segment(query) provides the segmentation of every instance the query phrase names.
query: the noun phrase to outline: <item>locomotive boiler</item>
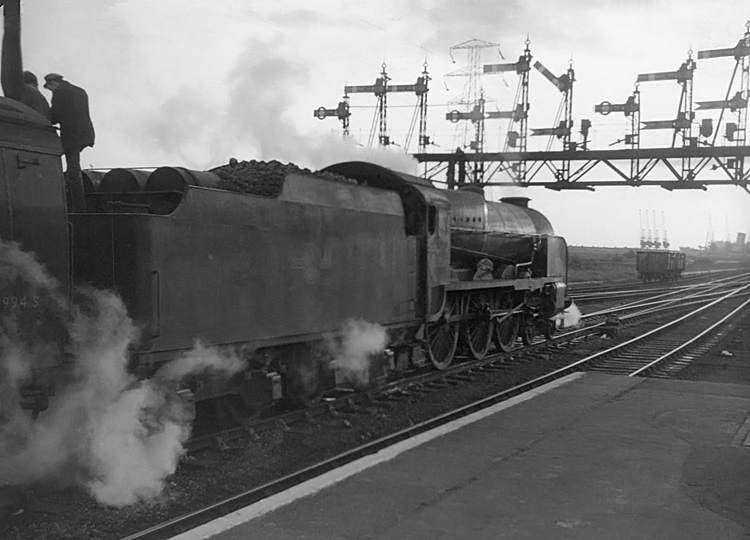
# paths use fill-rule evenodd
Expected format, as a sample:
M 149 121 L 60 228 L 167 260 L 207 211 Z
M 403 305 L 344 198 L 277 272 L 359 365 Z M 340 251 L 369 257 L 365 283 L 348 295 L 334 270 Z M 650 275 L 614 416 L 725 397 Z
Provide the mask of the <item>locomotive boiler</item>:
M 451 206 L 451 262 L 454 270 L 472 273 L 481 259 L 492 261 L 493 276 L 510 278 L 520 274 L 547 276 L 547 270 L 540 258 L 535 256 L 543 239 L 556 238 L 551 224 L 541 213 L 528 207 L 528 197 L 504 197 L 500 203 L 487 201 L 482 193 L 469 189 L 445 192 Z M 551 275 L 567 279 L 567 250 L 552 250 L 559 258 L 554 264 Z
M 2 154 L 0 238 L 17 243 L 24 252 L 33 253 L 70 299 L 76 286 L 86 286 L 117 291 L 141 332 L 130 352 L 129 371 L 145 379 L 200 340 L 208 345 L 231 348 L 247 361 L 247 370 L 227 380 L 199 374 L 184 382 L 197 401 L 235 400 L 254 411 L 283 398 L 307 404 L 342 382 L 330 343 L 340 337 L 348 321 L 365 321 L 384 329 L 386 354 L 372 360 L 378 371 L 432 363 L 438 370 L 448 367 L 457 354 L 481 359 L 493 346 L 509 351 L 519 335 L 528 344 L 536 333 L 552 334 L 555 316 L 566 307 L 567 247 L 543 216 L 518 200 L 492 203 L 478 193 L 437 189 L 432 182 L 365 162 L 338 163 L 315 173 L 292 167 L 237 161 L 210 172 L 167 166 L 148 172 L 124 169 L 86 173 L 86 213 L 67 212 L 59 140 L 53 128 L 30 108 L 0 97 L 0 150 Z M 22 387 L 20 399 L 35 413 L 44 408 L 60 382 L 59 373 L 72 359 L 66 350 L 63 306 L 10 275 L 2 281 L 4 332 L 24 331 L 29 339 L 58 343 L 56 351 L 41 358 Z

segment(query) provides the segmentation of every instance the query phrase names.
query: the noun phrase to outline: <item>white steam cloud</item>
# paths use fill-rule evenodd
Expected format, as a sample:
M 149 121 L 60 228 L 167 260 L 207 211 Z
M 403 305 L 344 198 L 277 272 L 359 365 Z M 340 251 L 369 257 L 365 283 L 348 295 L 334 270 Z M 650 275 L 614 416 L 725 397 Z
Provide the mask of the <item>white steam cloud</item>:
M 161 368 L 156 375 L 159 380 L 168 381 L 179 381 L 190 375 L 193 375 L 208 371 L 229 376 L 239 372 L 246 367 L 246 362 L 231 351 L 224 351 L 204 345 L 201 341 L 196 341 L 192 349 L 184 353 L 177 359 Z
M 559 328 L 572 328 L 578 325 L 581 318 L 582 314 L 577 305 L 573 302 L 567 309 L 555 316 Z
M 373 370 L 377 368 L 379 359 L 388 342 L 387 331 L 381 326 L 362 320 L 348 320 L 344 326 L 340 340 L 329 340 L 328 347 L 333 357 L 332 366 L 342 377 L 345 381 L 365 386 L 370 383 Z
M 58 285 L 31 256 L 20 251 L 15 243 L 0 243 L 0 282 L 3 291 L 24 289 L 43 301 L 41 311 L 29 318 L 20 307 L 5 309 L 0 334 L 0 485 L 18 485 L 41 481 L 53 481 L 82 485 L 102 504 L 120 506 L 156 497 L 162 492 L 165 479 L 175 471 L 191 429 L 192 406 L 181 399 L 174 390 L 185 376 L 208 370 L 231 374 L 243 368 L 244 364 L 236 355 L 211 349 L 199 343 L 190 351 L 162 368 L 153 378 L 141 380 L 127 371 L 129 349 L 137 339 L 138 333 L 121 300 L 111 292 L 90 289 L 77 291 L 75 304 L 68 306 Z M 61 359 L 54 333 L 47 336 L 45 328 L 62 326 L 67 333 L 66 360 L 57 371 L 57 388 L 49 408 L 35 420 L 19 404 L 20 385 L 32 381 L 33 367 L 58 365 Z M 32 339 L 21 339 L 31 331 Z M 34 326 L 37 317 L 43 324 Z

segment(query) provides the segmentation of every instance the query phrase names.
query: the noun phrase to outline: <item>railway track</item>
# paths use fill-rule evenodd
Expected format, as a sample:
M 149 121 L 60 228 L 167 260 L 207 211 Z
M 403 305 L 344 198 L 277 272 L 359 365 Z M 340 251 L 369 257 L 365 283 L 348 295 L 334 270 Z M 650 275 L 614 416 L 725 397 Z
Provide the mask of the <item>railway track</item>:
M 659 283 L 644 283 L 640 280 L 636 279 L 626 279 L 613 282 L 573 282 L 568 284 L 570 292 L 574 297 L 581 295 L 586 295 L 600 293 L 615 292 L 627 290 L 655 290 L 668 288 Z M 707 279 L 711 280 L 724 275 L 734 275 L 741 271 L 741 269 L 735 268 L 722 268 L 724 269 L 690 272 L 684 272 L 680 280 L 674 284 L 678 285 L 690 284 L 703 281 Z
M 708 282 L 691 285 L 660 289 L 651 289 L 649 295 L 636 295 L 645 297 L 643 299 L 591 311 L 583 315 L 584 320 L 593 320 L 611 315 L 616 315 L 649 307 L 657 309 L 661 306 L 668 306 L 676 302 L 681 302 L 685 299 L 692 299 L 697 302 L 702 301 L 721 294 L 723 290 L 727 290 L 746 279 L 750 278 L 750 273 L 744 273 L 717 279 Z M 616 293 L 606 297 L 611 302 L 627 296 L 628 291 L 624 291 L 625 295 L 621 297 Z
M 376 391 L 354 394 L 304 414 L 308 421 L 317 414 L 355 414 L 379 407 L 395 408 L 402 399 L 416 393 L 435 393 L 456 385 L 469 384 L 479 375 L 503 373 L 508 367 L 542 355 L 555 355 L 557 366 L 541 376 L 535 377 L 474 402 L 360 446 L 292 474 L 130 536 L 124 540 L 146 540 L 165 539 L 227 514 L 338 467 L 434 428 L 518 395 L 576 371 L 593 370 L 628 376 L 668 376 L 688 363 L 691 357 L 717 340 L 725 327 L 735 317 L 748 309 L 750 286 L 747 282 L 723 282 L 689 291 L 683 298 L 660 302 L 643 302 L 638 306 L 630 305 L 620 318 L 617 332 L 631 331 L 637 325 L 650 325 L 648 329 L 615 345 L 581 355 L 582 344 L 591 342 L 590 337 L 614 330 L 601 321 L 563 334 L 549 342 L 537 341 L 528 347 L 475 362 L 466 362 L 446 371 L 429 374 L 418 374 L 407 380 L 383 386 Z M 667 314 L 671 315 L 671 321 L 663 321 Z
M 628 375 L 632 372 L 641 373 L 654 377 L 669 377 L 684 367 L 707 350 L 724 335 L 726 322 L 747 306 L 745 299 L 748 295 L 746 287 L 732 291 L 708 291 L 685 298 L 677 307 L 670 304 L 659 306 L 660 302 L 654 302 L 653 312 L 674 311 L 675 318 L 669 322 L 606 350 L 602 351 L 587 359 L 587 370 L 607 372 L 613 374 Z M 632 316 L 638 317 L 650 310 L 644 302 L 642 311 L 634 311 Z M 681 310 L 690 310 L 680 317 Z M 622 319 L 626 320 L 630 317 L 625 315 Z M 706 314 L 699 317 L 705 310 Z M 717 321 L 709 325 L 713 320 Z
M 724 325 L 748 306 L 750 302 L 747 298 L 750 285 L 746 285 L 653 330 L 601 353 L 589 359 L 587 369 L 631 376 L 655 376 L 666 377 L 681 369 L 700 353 L 706 350 L 721 337 Z M 707 312 L 705 317 L 697 318 L 702 312 Z M 711 307 L 718 307 L 714 311 L 708 312 Z
M 730 278 L 721 278 L 707 283 L 672 289 L 653 297 L 582 315 L 583 327 L 565 331 L 549 340 L 537 335 L 532 344 L 506 352 L 491 354 L 481 360 L 470 360 L 466 358 L 446 370 L 436 371 L 429 366 L 406 374 L 397 380 L 382 383 L 380 386 L 363 391 L 344 389 L 328 394 L 321 404 L 302 410 L 294 410 L 251 421 L 238 420 L 238 425 L 218 432 L 195 437 L 188 443 L 187 448 L 192 452 L 212 446 L 223 448 L 233 439 L 249 432 L 253 435 L 268 429 L 310 421 L 330 414 L 360 412 L 372 400 L 397 399 L 400 393 L 408 390 L 417 392 L 428 391 L 472 380 L 476 373 L 489 371 L 500 372 L 507 369 L 509 365 L 534 360 L 534 356 L 550 348 L 574 347 L 593 336 L 608 335 L 618 331 L 620 327 L 636 325 L 665 313 L 675 314 L 711 303 L 726 290 L 732 290 L 736 283 L 750 277 L 750 273 Z
M 585 304 L 607 302 L 645 297 L 652 297 L 656 295 L 669 293 L 702 286 L 709 274 L 702 273 L 689 279 L 683 279 L 669 286 L 665 286 L 658 284 L 644 284 L 633 282 L 627 282 L 603 286 L 579 288 L 571 286 L 570 295 L 576 303 L 581 305 Z M 709 276 L 722 275 L 726 277 L 717 277 L 708 281 L 708 283 L 718 283 L 724 281 L 730 281 L 745 273 L 736 270 L 713 272 Z

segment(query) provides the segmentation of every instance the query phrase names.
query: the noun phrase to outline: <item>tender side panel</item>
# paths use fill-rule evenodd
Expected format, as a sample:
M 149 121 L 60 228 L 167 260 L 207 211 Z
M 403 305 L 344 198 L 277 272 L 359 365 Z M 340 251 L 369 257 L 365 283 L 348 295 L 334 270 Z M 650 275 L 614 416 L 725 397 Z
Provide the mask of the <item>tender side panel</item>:
M 6 242 L 16 242 L 24 252 L 32 253 L 48 274 L 61 285 L 53 294 L 67 295 L 69 291 L 69 257 L 68 226 L 60 157 L 61 151 L 59 139 L 50 124 L 36 112 L 15 101 L 0 96 L 0 239 Z M 62 360 L 61 351 L 51 352 L 38 344 L 64 344 L 68 313 L 65 304 L 54 301 L 46 285 L 42 286 L 37 269 L 16 259 L 9 273 L 6 268 L 0 280 L 0 309 L 4 330 L 12 334 L 14 340 L 21 338 L 36 351 L 32 364 L 34 369 L 56 367 Z M 51 392 L 54 377 L 49 373 L 35 372 L 26 382 L 30 388 L 40 385 L 45 388 L 44 393 Z
M 160 218 L 155 216 L 132 214 L 73 214 L 71 218 L 73 237 L 73 280 L 77 283 L 88 283 L 99 289 L 108 289 L 116 291 L 124 301 L 129 314 L 137 320 L 146 338 L 153 334 L 153 326 L 156 322 L 152 316 L 155 308 L 151 304 L 154 293 L 151 289 L 152 256 L 151 247 L 152 221 Z
M 346 208 L 246 197 L 240 205 L 232 194 L 192 189 L 187 202 L 172 220 L 159 222 L 159 230 L 154 231 L 154 266 L 160 275 L 161 335 L 159 347 L 179 346 L 192 336 L 201 335 L 210 341 L 280 340 L 308 334 L 338 330 L 346 318 L 361 318 L 372 322 L 393 323 L 409 320 L 414 316 L 415 244 L 404 236 L 403 215 L 364 211 L 353 207 Z M 341 187 L 352 196 L 361 188 Z M 207 211 L 218 206 L 220 213 Z M 383 192 L 386 199 L 395 195 Z
M 416 239 L 405 237 L 402 206 L 396 194 L 384 191 L 300 176 L 295 185 L 278 200 L 203 188 L 189 188 L 179 208 L 169 216 L 129 214 L 89 216 L 83 236 L 95 237 L 99 244 L 93 255 L 77 251 L 81 265 L 99 264 L 112 270 L 97 270 L 99 281 L 110 280 L 150 335 L 150 351 L 188 348 L 196 337 L 212 343 L 257 342 L 261 344 L 290 342 L 321 333 L 339 330 L 346 319 L 363 319 L 384 324 L 412 322 L 415 316 L 416 274 Z M 112 234 L 107 248 L 107 235 Z
M 19 150 L 2 148 L 2 164 L 3 176 L 0 191 L 0 203 L 3 209 L 0 219 L 0 238 L 18 242 L 23 250 L 34 253 L 38 261 L 44 265 L 50 275 L 57 279 L 63 287 L 67 289 L 69 261 L 67 216 L 65 206 L 61 166 L 58 158 L 53 155 L 35 153 Z
M 1 153 L 3 174 L 0 189 L 0 203 L 2 210 L 0 221 L 0 238 L 17 242 L 23 251 L 33 253 L 37 261 L 43 265 L 47 274 L 53 277 L 61 286 L 56 293 L 67 296 L 69 262 L 67 217 L 62 186 L 59 159 L 53 155 L 3 148 Z M 67 312 L 51 300 L 48 289 L 34 286 L 28 279 L 17 278 L 12 281 L 0 278 L 0 313 L 11 316 L 13 321 L 12 333 L 34 343 L 62 343 L 65 334 L 64 327 L 67 317 Z M 35 356 L 34 368 L 54 367 L 62 361 L 62 354 L 40 354 Z M 36 269 L 27 268 L 26 272 L 36 273 Z

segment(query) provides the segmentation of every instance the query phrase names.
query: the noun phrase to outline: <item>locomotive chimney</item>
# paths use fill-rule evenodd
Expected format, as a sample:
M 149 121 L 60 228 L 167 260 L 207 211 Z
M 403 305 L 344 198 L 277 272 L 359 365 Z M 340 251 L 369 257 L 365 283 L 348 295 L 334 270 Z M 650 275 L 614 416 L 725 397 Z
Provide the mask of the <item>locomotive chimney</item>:
M 500 199 L 500 202 L 517 206 L 525 208 L 528 208 L 528 204 L 531 198 L 523 197 L 504 197 Z

